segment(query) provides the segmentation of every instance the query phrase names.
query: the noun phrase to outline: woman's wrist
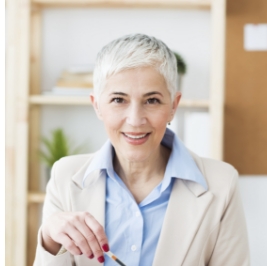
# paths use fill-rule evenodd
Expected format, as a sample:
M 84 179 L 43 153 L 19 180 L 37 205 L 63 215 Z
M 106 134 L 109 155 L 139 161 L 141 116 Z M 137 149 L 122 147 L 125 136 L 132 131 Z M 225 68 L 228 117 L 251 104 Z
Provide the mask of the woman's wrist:
M 60 244 L 56 242 L 49 236 L 43 231 L 45 230 L 41 230 L 41 233 L 42 245 L 45 250 L 53 255 L 56 255 L 59 251 L 61 247 L 61 244 Z

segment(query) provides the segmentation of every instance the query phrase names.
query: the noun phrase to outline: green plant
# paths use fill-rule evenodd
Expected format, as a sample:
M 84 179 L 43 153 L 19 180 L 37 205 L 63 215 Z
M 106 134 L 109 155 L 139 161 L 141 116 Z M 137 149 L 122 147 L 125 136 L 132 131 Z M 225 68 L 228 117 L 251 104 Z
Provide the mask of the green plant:
M 70 141 L 61 128 L 59 128 L 54 130 L 51 133 L 51 139 L 46 138 L 42 137 L 41 141 L 44 145 L 46 149 L 46 152 L 40 150 L 40 156 L 42 161 L 51 169 L 54 163 L 61 158 L 70 155 L 79 154 L 82 150 L 81 146 L 74 149 L 71 149 L 70 145 Z
M 186 73 L 187 68 L 186 64 L 184 60 L 178 53 L 174 52 L 173 52 L 176 58 L 177 64 L 178 75 L 179 74 L 183 74 L 182 75 Z
M 182 81 L 182 78 L 186 72 L 187 70 L 187 66 L 184 60 L 178 53 L 174 52 L 173 52 L 176 58 L 177 64 L 178 80 L 178 87 L 181 92 Z

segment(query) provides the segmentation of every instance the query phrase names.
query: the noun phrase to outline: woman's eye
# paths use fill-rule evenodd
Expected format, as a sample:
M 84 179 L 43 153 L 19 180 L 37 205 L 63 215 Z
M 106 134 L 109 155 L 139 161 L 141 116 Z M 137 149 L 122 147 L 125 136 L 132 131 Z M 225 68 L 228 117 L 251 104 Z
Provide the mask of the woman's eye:
M 147 103 L 150 104 L 156 104 L 161 102 L 156 98 L 151 98 L 147 100 Z
M 123 98 L 117 97 L 115 98 L 114 99 L 113 97 L 112 102 L 117 103 L 123 103 L 124 99 L 123 101 Z

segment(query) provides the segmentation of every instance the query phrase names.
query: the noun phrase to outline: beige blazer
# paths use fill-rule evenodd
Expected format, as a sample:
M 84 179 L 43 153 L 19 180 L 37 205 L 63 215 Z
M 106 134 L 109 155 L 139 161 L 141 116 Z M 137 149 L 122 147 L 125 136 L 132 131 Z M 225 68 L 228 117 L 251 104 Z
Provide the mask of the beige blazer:
M 165 216 L 154 259 L 153 266 L 202 266 L 206 265 L 213 266 L 246 266 L 250 265 L 247 233 L 245 219 L 238 189 L 238 173 L 231 165 L 215 160 L 200 157 L 191 153 L 196 163 L 208 183 L 208 192 L 203 187 L 195 182 L 177 179 L 174 184 Z M 98 171 L 93 173 L 87 178 L 83 189 L 82 182 L 84 174 L 94 155 L 90 154 L 65 157 L 56 162 L 52 170 L 52 175 L 47 187 L 47 192 L 43 212 L 43 221 L 54 212 L 63 211 L 86 211 L 90 213 L 104 226 L 105 216 L 105 176 Z M 54 256 L 44 250 L 41 244 L 40 229 L 38 236 L 38 242 L 34 266 L 99 266 L 100 264 L 96 259 L 90 260 L 83 255 L 79 256 L 73 256 L 68 252 L 58 256 Z

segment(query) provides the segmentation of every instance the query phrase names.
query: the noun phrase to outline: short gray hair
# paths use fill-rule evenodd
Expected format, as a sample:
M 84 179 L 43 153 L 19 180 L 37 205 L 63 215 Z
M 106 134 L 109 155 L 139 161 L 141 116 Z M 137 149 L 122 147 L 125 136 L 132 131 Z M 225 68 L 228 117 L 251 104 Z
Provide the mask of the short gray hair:
M 95 65 L 93 79 L 95 95 L 98 100 L 103 90 L 105 82 L 109 77 L 127 69 L 131 69 L 139 67 L 152 66 L 162 74 L 165 80 L 172 99 L 173 101 L 175 93 L 178 91 L 178 83 L 177 64 L 176 59 L 172 51 L 167 46 L 165 43 L 159 40 L 154 37 L 143 34 L 130 34 L 114 40 L 103 47 L 99 53 L 98 53 Z

